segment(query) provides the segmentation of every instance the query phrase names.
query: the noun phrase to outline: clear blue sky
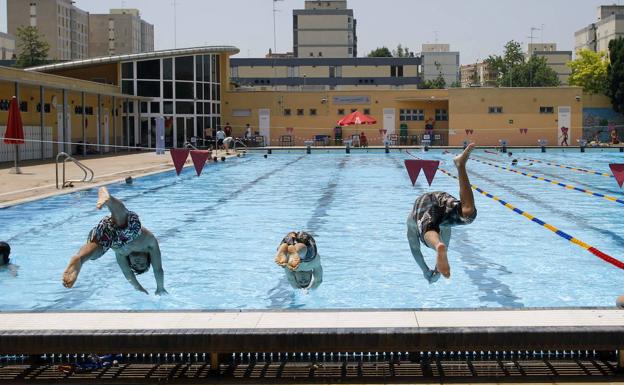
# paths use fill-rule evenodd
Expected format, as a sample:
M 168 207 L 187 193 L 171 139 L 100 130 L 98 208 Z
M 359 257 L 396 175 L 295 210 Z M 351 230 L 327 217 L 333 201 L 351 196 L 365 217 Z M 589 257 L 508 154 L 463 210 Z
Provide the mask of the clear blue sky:
M 556 42 L 559 50 L 574 50 L 574 32 L 596 21 L 597 5 L 612 4 L 618 0 L 603 1 L 595 0 L 380 0 L 348 0 L 348 7 L 354 10 L 357 26 L 359 56 L 363 56 L 376 47 L 385 45 L 392 49 L 400 43 L 418 53 L 422 43 L 449 43 L 453 51 L 459 51 L 462 64 L 470 63 L 493 54 L 501 54 L 505 43 L 512 39 L 528 44 L 531 26 L 544 29 L 534 32 L 534 42 Z M 242 51 L 236 57 L 263 57 L 273 45 L 273 0 L 177 0 L 177 48 L 207 45 L 234 45 Z M 128 7 L 140 9 L 144 19 L 155 25 L 156 49 L 174 48 L 174 14 L 173 0 L 76 0 L 77 6 L 92 13 L 105 13 L 110 8 Z M 292 9 L 303 9 L 304 0 L 285 0 L 274 3 L 280 11 L 276 13 L 277 47 L 279 52 L 292 51 Z M 6 31 L 6 0 L 0 0 L 0 30 Z

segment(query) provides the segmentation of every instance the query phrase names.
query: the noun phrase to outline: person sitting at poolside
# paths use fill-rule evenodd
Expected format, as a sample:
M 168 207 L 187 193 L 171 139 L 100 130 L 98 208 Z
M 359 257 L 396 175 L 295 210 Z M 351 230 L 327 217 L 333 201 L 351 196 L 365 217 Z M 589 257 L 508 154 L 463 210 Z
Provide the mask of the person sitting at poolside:
M 367 138 L 364 132 L 362 131 L 360 135 L 359 141 L 360 143 L 360 147 L 368 147 L 368 143 Z
M 421 195 L 415 202 L 413 209 L 407 219 L 407 236 L 412 255 L 421 269 L 425 278 L 431 283 L 437 281 L 441 273 L 446 279 L 450 278 L 450 266 L 448 260 L 447 251 L 450 240 L 452 226 L 468 224 L 472 223 L 477 215 L 474 199 L 466 169 L 466 164 L 476 144 L 470 143 L 462 153 L 453 159 L 458 172 L 460 198 L 459 200 L 445 192 L 432 192 Z M 436 264 L 433 270 L 429 269 L 420 248 L 420 243 L 436 251 Z
M 303 232 L 291 232 L 286 235 L 281 242 L 278 248 L 275 261 L 278 265 L 283 267 L 288 281 L 293 288 L 307 290 L 316 288 L 322 283 L 323 271 L 315 240 L 310 234 L 302 231 Z
M 95 260 L 101 257 L 111 247 L 115 253 L 117 262 L 129 283 L 138 291 L 148 293 L 138 281 L 136 276 L 149 270 L 150 264 L 153 266 L 155 279 L 157 284 L 156 295 L 167 294 L 164 285 L 164 273 L 162 268 L 161 255 L 157 239 L 147 228 L 143 227 L 137 214 L 128 210 L 121 201 L 110 195 L 106 187 L 100 187 L 96 207 L 100 209 L 105 206 L 110 210 L 111 215 L 103 218 L 89 233 L 87 243 L 81 247 L 77 254 L 72 257 L 63 275 L 63 285 L 68 288 L 73 287 L 77 279 L 83 264 L 89 260 Z
M 223 142 L 225 138 L 225 134 L 223 130 L 220 127 L 216 133 L 217 145 L 217 150 L 223 148 Z

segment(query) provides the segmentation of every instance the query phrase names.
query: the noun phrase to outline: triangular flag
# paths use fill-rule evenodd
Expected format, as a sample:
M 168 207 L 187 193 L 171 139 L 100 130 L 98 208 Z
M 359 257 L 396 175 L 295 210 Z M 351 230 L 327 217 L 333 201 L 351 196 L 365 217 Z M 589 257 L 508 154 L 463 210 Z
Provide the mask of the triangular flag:
M 624 164 L 610 164 L 609 166 L 616 180 L 620 187 L 622 187 L 624 183 Z
M 418 160 L 405 160 L 404 163 L 411 181 L 414 186 L 422 166 L 422 161 Z
M 423 161 L 422 168 L 424 172 L 430 187 L 432 183 L 440 162 L 438 161 Z
M 200 176 L 202 172 L 207 159 L 210 155 L 210 151 L 206 150 L 191 150 L 190 153 L 197 175 L 198 176 Z
M 177 149 L 173 148 L 169 150 L 176 170 L 177 175 L 180 175 L 181 172 L 184 164 L 189 154 L 189 150 L 187 149 Z

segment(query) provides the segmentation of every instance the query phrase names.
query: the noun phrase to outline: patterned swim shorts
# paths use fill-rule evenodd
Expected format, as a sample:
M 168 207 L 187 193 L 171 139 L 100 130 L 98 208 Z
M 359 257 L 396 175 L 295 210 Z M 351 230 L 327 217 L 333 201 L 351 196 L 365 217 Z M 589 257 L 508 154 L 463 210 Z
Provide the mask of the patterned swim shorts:
M 139 218 L 137 214 L 129 211 L 127 218 L 127 225 L 123 228 L 118 227 L 111 218 L 110 216 L 104 217 L 90 232 L 88 236 L 88 241 L 91 242 L 96 243 L 105 249 L 106 252 L 109 248 L 117 249 L 133 241 L 140 236 L 142 227 Z
M 420 240 L 425 244 L 424 235 L 427 231 L 435 231 L 439 233 L 441 225 L 448 226 L 453 226 L 469 224 L 473 222 L 477 215 L 476 208 L 470 217 L 463 217 L 461 202 L 456 198 L 445 192 L 433 192 L 424 194 L 417 199 L 415 203 L 411 214 L 413 219 L 416 221 Z

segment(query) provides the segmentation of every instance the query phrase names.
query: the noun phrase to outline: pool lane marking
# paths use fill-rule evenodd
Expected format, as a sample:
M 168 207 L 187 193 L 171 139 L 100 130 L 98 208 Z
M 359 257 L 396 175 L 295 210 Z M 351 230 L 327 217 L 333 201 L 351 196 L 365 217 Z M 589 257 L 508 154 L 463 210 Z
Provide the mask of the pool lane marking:
M 574 167 L 561 164 L 554 163 L 528 158 L 520 158 L 520 159 L 532 162 L 544 164 L 571 170 L 586 173 L 607 177 L 614 178 L 612 174 L 600 172 L 598 171 L 581 168 Z M 500 153 L 484 150 L 485 153 L 497 155 L 501 155 Z
M 611 196 L 599 193 L 593 192 L 593 191 L 570 185 L 554 180 L 547 178 L 535 175 L 534 173 L 527 173 L 505 167 L 477 159 L 473 157 L 471 159 L 477 162 L 501 169 L 518 174 L 537 180 L 542 181 L 558 186 L 562 187 L 568 190 L 573 190 L 581 192 L 586 194 L 590 196 L 598 197 L 606 200 L 624 205 L 624 200 Z
M 516 207 L 500 198 L 493 195 L 475 185 L 471 185 L 472 189 L 489 198 L 497 202 L 503 206 L 518 214 L 547 229 L 574 244 L 586 250 L 595 256 L 619 268 L 624 270 L 624 262 L 621 261 L 611 256 L 573 236 L 563 231 Z M 448 176 L 458 180 L 458 177 L 441 168 L 437 169 Z M 417 159 L 421 159 L 407 150 L 406 151 L 409 155 Z

